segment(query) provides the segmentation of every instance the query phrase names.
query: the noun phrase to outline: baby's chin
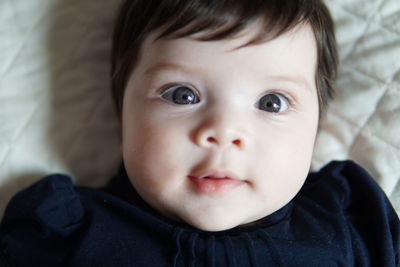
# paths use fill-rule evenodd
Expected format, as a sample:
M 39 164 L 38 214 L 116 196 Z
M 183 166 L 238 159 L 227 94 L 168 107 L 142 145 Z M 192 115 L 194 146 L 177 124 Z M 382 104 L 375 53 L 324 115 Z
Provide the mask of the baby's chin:
M 252 218 L 248 219 L 228 218 L 224 216 L 217 218 L 212 218 L 205 216 L 202 218 L 197 218 L 183 219 L 184 222 L 194 227 L 203 231 L 214 232 L 229 230 L 236 227 L 243 226 L 243 227 L 248 226 L 254 225 L 261 222 L 263 218 L 267 216 L 267 214 L 264 216 L 259 216 Z

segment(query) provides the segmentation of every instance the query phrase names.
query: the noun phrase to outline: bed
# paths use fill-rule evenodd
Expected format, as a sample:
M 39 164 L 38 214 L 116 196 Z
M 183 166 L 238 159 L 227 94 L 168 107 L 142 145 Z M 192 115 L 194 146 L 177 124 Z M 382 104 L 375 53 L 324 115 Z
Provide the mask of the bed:
M 114 111 L 109 92 L 109 67 L 110 39 L 113 21 L 119 1 L 93 0 L 78 1 L 46 0 L 1 0 L 0 6 L 0 218 L 7 203 L 13 194 L 49 173 L 69 173 L 76 184 L 95 187 L 103 185 L 117 169 L 121 159 L 119 148 L 119 122 Z M 326 0 L 337 24 L 337 36 L 340 47 L 341 64 L 336 97 L 330 106 L 326 116 L 321 122 L 321 129 L 317 139 L 312 168 L 316 170 L 331 160 L 351 159 L 363 165 L 376 179 L 390 198 L 399 215 L 400 213 L 400 6 L 399 0 Z

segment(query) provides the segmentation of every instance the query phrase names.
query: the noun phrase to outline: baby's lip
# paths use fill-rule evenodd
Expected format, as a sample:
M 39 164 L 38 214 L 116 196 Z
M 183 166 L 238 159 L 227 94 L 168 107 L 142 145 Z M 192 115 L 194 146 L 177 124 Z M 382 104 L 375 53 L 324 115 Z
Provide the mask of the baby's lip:
M 232 180 L 245 181 L 234 173 L 230 171 L 222 170 L 217 170 L 211 169 L 213 170 L 208 170 L 199 172 L 194 174 L 189 175 L 189 177 L 197 178 L 202 179 L 228 179 Z
M 202 172 L 191 175 L 188 175 L 188 179 L 190 180 L 193 187 L 198 193 L 205 194 L 223 194 L 231 191 L 247 183 L 247 181 L 240 179 L 237 175 L 233 173 L 228 171 L 212 170 Z

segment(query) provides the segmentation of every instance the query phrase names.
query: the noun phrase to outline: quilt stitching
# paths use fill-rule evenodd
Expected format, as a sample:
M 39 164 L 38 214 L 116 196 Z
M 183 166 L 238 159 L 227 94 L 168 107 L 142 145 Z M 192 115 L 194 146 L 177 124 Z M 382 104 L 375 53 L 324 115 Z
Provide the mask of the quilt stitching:
M 368 118 L 365 122 L 360 128 L 358 133 L 355 137 L 352 144 L 351 145 L 349 151 L 353 149 L 354 144 L 358 138 L 359 135 L 364 131 L 366 131 L 366 127 L 374 116 L 375 112 L 371 112 L 373 113 L 370 113 Z M 380 98 L 377 102 L 376 106 L 379 106 L 382 101 L 384 97 L 387 93 L 389 89 L 389 85 L 393 84 L 394 82 L 394 77 L 396 76 L 393 76 L 391 81 L 386 83 L 385 84 L 385 88 Z M 381 139 L 384 139 L 380 137 L 378 137 Z M 397 145 L 396 146 L 393 144 L 395 148 Z M 374 109 L 377 110 L 377 108 Z
M 373 138 L 378 140 L 382 143 L 383 143 L 388 147 L 393 148 L 391 149 L 396 150 L 400 152 L 400 148 L 398 144 L 395 144 L 391 142 L 386 139 L 383 138 L 378 135 L 375 134 L 368 129 L 364 129 L 360 134 L 361 135 L 366 135 L 369 137 L 373 137 Z M 353 147 L 348 151 L 353 150 L 354 150 L 354 147 Z M 400 162 L 399 160 L 399 164 L 400 166 Z M 356 140 L 355 142 L 357 142 Z M 359 139 L 359 136 L 358 137 Z
M 353 16 L 351 17 L 356 17 L 361 20 L 365 21 L 370 19 L 371 17 L 372 16 L 366 17 L 360 16 L 358 13 L 353 11 L 344 5 L 334 0 L 328 0 L 325 2 L 329 2 L 330 5 L 333 5 L 340 8 L 342 11 L 348 13 L 346 14 Z M 376 10 L 378 10 L 378 6 L 381 6 L 382 2 L 386 1 L 385 0 L 381 0 L 381 3 L 377 4 L 377 6 Z M 370 14 L 376 14 L 371 12 L 370 12 Z
M 388 25 L 384 24 L 384 21 L 380 21 L 376 19 L 381 14 L 380 12 L 387 1 L 388 0 L 382 0 L 380 4 L 377 7 L 377 8 L 373 14 L 372 12 L 373 15 L 367 18 L 361 16 L 354 12 L 353 12 L 346 7 L 335 2 L 336 1 L 329 0 L 329 3 L 333 6 L 340 8 L 343 12 L 345 12 L 349 15 L 358 19 L 361 21 L 368 22 L 368 21 L 376 25 L 382 29 L 386 30 L 398 36 L 400 36 L 400 29 L 398 33 L 395 29 L 393 29 Z
M 362 134 L 372 142 L 368 142 L 374 147 L 381 146 L 385 146 L 385 153 L 390 153 L 395 156 L 390 157 L 391 160 L 396 162 L 392 162 L 392 166 L 400 166 L 400 159 L 394 155 L 398 155 L 400 150 L 387 143 L 386 140 L 382 139 L 375 135 L 374 135 L 367 131 L 364 132 L 360 134 L 360 138 Z M 397 183 L 400 181 L 400 176 L 395 173 L 391 173 L 391 179 L 386 178 L 382 180 L 382 177 L 375 177 L 376 181 L 377 179 L 381 185 L 381 186 L 385 186 L 385 192 L 389 195 L 393 194 Z M 357 146 L 350 150 L 349 151 L 349 157 L 357 151 Z M 374 172 L 379 172 L 383 171 L 381 169 L 369 169 L 371 166 L 368 167 L 369 171 Z M 359 158 L 358 160 L 363 160 L 363 158 Z
M 358 72 L 358 73 L 368 77 L 375 80 L 381 84 L 381 85 L 386 86 L 390 84 L 394 78 L 395 74 L 394 76 L 393 74 L 390 81 L 387 81 L 377 76 L 371 75 L 373 74 L 368 73 L 361 69 L 356 66 L 350 66 L 348 65 L 344 68 L 351 68 L 353 70 Z
M 345 63 L 349 66 L 358 71 L 376 79 L 381 81 L 386 84 L 391 82 L 394 78 L 396 72 L 400 67 L 400 63 L 396 61 L 392 58 L 388 63 L 388 65 L 376 64 L 369 68 L 365 68 L 364 64 L 368 64 L 368 61 L 362 61 L 357 64 L 350 61 Z M 380 44 L 372 48 L 370 52 L 375 54 L 379 51 L 379 56 L 382 56 L 384 49 L 391 49 L 391 53 L 387 55 L 395 54 L 395 52 L 400 53 L 400 48 L 396 47 L 394 43 L 389 43 L 391 44 L 387 47 Z M 368 55 L 369 51 L 365 50 L 362 52 L 350 57 L 349 59 L 355 59 L 367 56 L 367 59 L 371 59 L 372 62 L 377 61 L 373 58 L 369 58 Z M 375 71 L 380 71 L 376 74 Z

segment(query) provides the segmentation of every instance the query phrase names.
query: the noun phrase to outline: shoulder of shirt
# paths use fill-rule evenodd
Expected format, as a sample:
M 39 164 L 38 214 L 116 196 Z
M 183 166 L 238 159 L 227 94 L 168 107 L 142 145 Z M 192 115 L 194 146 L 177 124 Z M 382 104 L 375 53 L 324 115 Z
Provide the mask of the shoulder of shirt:
M 312 198 L 319 202 L 319 203 L 328 205 L 329 209 L 347 209 L 356 204 L 361 204 L 365 205 L 370 202 L 382 201 L 386 201 L 387 197 L 376 181 L 372 177 L 365 169 L 353 161 L 349 160 L 344 161 L 332 161 L 326 165 L 317 172 L 310 173 L 300 193 L 307 198 Z
M 83 225 L 82 222 L 85 216 L 86 207 L 82 204 L 82 199 L 85 198 L 91 199 L 92 195 L 101 194 L 100 190 L 85 188 L 79 188 L 74 186 L 70 177 L 63 174 L 53 174 L 45 177 L 13 196 L 6 208 L 4 215 L 0 224 L 0 263 L 5 264 L 1 261 L 10 262 L 9 265 L 28 266 L 30 257 L 36 260 L 33 256 L 34 249 L 44 248 L 48 246 L 47 242 L 58 240 L 65 240 L 65 246 L 68 240 L 72 240 L 75 232 Z M 30 248 L 33 252 L 26 252 L 24 257 L 17 257 L 22 250 L 29 250 Z M 58 261 L 54 260 L 51 264 Z M 49 258 L 53 257 L 49 254 Z
M 365 169 L 353 161 L 348 160 L 346 161 L 332 161 L 326 165 L 317 172 L 310 173 L 302 189 L 299 193 L 299 198 L 315 202 L 320 206 L 331 211 L 346 211 L 352 208 L 361 208 L 366 205 L 372 204 L 377 202 L 382 203 L 387 201 L 386 195 L 377 183 Z
M 319 172 L 310 173 L 302 189 L 299 193 L 296 201 L 299 205 L 311 210 L 327 214 L 337 215 L 338 218 L 344 218 L 352 234 L 353 243 L 357 243 L 357 247 L 365 246 L 370 248 L 370 251 L 378 250 L 377 246 L 385 248 L 386 254 L 394 252 L 395 262 L 399 265 L 400 235 L 400 223 L 399 218 L 393 207 L 384 192 L 375 180 L 366 170 L 356 163 L 352 161 L 332 161 L 324 167 Z
M 21 220 L 33 220 L 43 228 L 48 228 L 56 233 L 62 235 L 66 234 L 58 231 L 65 231 L 71 228 L 80 222 L 88 211 L 111 201 L 117 201 L 129 205 L 126 202 L 100 188 L 92 188 L 74 185 L 71 177 L 65 174 L 50 174 L 14 195 L 8 204 L 5 211 L 1 226 L 10 221 Z
M 2 223 L 2 228 L 9 222 L 14 222 L 26 220 L 33 221 L 41 228 L 45 227 L 50 229 L 58 234 L 64 234 L 59 231 L 67 231 L 80 220 L 84 213 L 84 209 L 81 202 L 77 189 L 73 184 L 72 180 L 69 176 L 62 174 L 54 174 L 45 177 L 14 195 L 7 206 Z
M 0 266 L 30 266 L 33 261 L 39 266 L 63 266 L 65 260 L 70 259 L 72 254 L 81 243 L 80 237 L 94 235 L 100 229 L 108 229 L 123 235 L 125 231 L 133 232 L 138 239 L 140 234 L 149 235 L 141 227 L 145 224 L 150 226 L 146 230 L 158 231 L 168 234 L 172 228 L 165 223 L 161 225 L 152 215 L 135 203 L 125 200 L 119 195 L 102 188 L 91 188 L 75 186 L 69 176 L 62 174 L 54 174 L 44 178 L 18 193 L 12 198 L 7 207 L 0 225 Z M 52 253 L 46 253 L 51 246 Z M 110 232 L 107 236 L 113 236 Z M 129 220 L 129 225 L 125 222 Z M 91 242 L 89 238 L 86 242 Z

